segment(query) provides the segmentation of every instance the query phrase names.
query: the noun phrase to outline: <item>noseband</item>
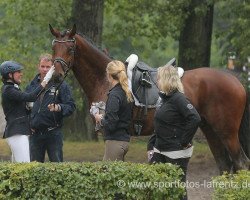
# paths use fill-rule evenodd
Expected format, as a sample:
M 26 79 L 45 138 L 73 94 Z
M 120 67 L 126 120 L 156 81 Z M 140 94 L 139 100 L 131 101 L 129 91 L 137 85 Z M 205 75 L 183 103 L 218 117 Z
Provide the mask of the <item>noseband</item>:
M 53 64 L 56 64 L 54 63 L 59 62 L 61 64 L 63 71 L 65 75 L 64 76 L 66 77 L 69 71 L 72 66 L 73 62 L 71 62 L 67 63 L 64 59 L 60 57 L 56 57 L 54 60 Z M 61 43 L 72 42 L 74 43 L 73 52 L 73 57 L 74 57 L 76 45 L 76 41 L 74 37 L 73 39 L 63 40 L 59 40 L 55 39 L 52 41 L 52 45 L 56 42 Z
M 54 60 L 53 64 L 56 64 L 54 63 L 59 62 L 61 65 L 64 72 L 64 76 L 62 80 L 56 88 L 56 92 L 59 89 L 71 68 L 73 63 L 74 62 L 71 62 L 67 63 L 64 59 L 60 57 L 56 57 Z M 74 37 L 73 39 L 63 40 L 59 40 L 55 39 L 52 41 L 52 45 L 56 42 L 61 43 L 72 42 L 74 43 L 73 52 L 73 59 L 74 57 L 76 45 L 76 41 Z M 56 96 L 57 95 L 54 95 L 54 101 Z

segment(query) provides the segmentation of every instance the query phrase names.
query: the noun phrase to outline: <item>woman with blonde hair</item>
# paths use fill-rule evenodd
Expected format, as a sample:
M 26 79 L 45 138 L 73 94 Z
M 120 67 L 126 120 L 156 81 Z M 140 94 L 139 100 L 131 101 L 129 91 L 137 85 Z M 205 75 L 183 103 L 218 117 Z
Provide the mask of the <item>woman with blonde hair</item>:
M 189 101 L 184 94 L 184 90 L 176 68 L 170 65 L 166 66 L 160 67 L 157 73 L 157 84 L 160 91 L 160 95 L 162 102 L 160 106 L 156 110 L 154 120 L 154 125 L 155 133 L 150 139 L 148 145 L 148 155 L 152 155 L 149 161 L 151 163 L 170 163 L 175 164 L 180 166 L 184 172 L 182 179 L 184 183 L 186 180 L 186 175 L 188 163 L 193 151 L 192 139 L 198 127 L 198 125 L 201 119 L 198 113 L 194 107 Z M 185 195 L 183 199 L 188 199 Z
M 128 150 L 129 143 L 130 139 L 129 129 L 132 118 L 132 106 L 133 98 L 128 86 L 128 80 L 126 72 L 125 66 L 122 61 L 114 60 L 108 63 L 106 70 L 108 79 L 111 88 L 108 94 L 108 98 L 106 103 L 105 114 L 104 116 L 100 114 L 95 114 L 96 123 L 100 123 L 104 130 L 105 152 L 103 160 L 120 160 L 124 161 L 124 158 Z

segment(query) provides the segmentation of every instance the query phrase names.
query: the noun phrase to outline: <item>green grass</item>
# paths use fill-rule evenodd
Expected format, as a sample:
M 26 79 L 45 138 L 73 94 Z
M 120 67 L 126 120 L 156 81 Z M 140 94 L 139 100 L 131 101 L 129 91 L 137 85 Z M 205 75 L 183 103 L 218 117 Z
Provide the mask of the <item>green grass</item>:
M 71 161 L 84 162 L 88 161 L 93 162 L 102 160 L 104 152 L 104 141 L 101 139 L 99 139 L 99 142 L 78 142 L 64 141 L 64 145 L 63 149 L 64 153 L 64 161 Z M 148 137 L 133 137 L 130 143 L 129 150 L 125 158 L 126 161 L 131 162 L 137 162 L 142 163 L 147 162 L 147 157 L 146 152 Z M 202 143 L 194 142 L 194 153 L 192 157 L 192 162 L 199 162 L 201 157 L 204 162 L 204 158 L 210 159 L 212 156 L 209 148 L 206 143 Z M 6 141 L 7 140 L 0 139 L 0 160 L 10 160 L 11 153 Z

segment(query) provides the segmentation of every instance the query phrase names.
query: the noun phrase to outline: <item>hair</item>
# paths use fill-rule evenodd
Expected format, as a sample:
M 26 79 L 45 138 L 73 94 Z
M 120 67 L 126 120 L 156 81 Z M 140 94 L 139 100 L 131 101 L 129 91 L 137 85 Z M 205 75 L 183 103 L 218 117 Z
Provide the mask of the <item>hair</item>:
M 133 99 L 131 91 L 129 90 L 128 83 L 128 78 L 126 73 L 126 69 L 124 63 L 120 61 L 116 60 L 112 60 L 114 61 L 109 62 L 106 69 L 107 74 L 111 75 L 113 79 L 117 80 L 120 84 L 126 95 L 128 103 L 129 102 L 133 102 Z
M 175 90 L 177 90 L 182 93 L 184 93 L 184 89 L 176 68 L 171 65 L 165 65 L 167 66 L 159 67 L 157 72 L 158 86 L 161 91 L 167 94 Z
M 2 79 L 1 79 L 4 84 L 8 81 L 6 80 L 9 80 L 10 79 L 9 74 L 4 74 L 3 76 L 2 74 Z
M 39 62 L 40 64 L 41 60 L 51 61 L 52 63 L 52 55 L 48 53 L 43 53 L 45 54 L 41 54 L 39 58 Z

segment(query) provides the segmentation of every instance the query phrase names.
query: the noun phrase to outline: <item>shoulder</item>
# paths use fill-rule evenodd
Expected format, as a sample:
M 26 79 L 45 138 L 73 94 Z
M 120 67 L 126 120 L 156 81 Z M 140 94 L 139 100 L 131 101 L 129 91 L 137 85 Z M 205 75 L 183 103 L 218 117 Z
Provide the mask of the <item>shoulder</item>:
M 65 81 L 64 80 L 61 86 L 63 88 L 70 88 L 70 85 Z
M 126 95 L 123 89 L 122 89 L 121 85 L 118 85 L 114 87 L 110 92 L 111 95 L 116 97 L 120 99 L 124 97 L 125 95 L 126 97 Z
M 60 87 L 59 90 L 61 94 L 66 94 L 71 93 L 72 90 L 71 87 L 67 82 L 63 81 L 63 82 Z
M 5 92 L 9 90 L 14 90 L 15 89 L 14 85 L 10 84 L 4 84 L 2 87 L 2 91 Z
M 176 104 L 188 103 L 187 102 L 188 100 L 186 96 L 184 96 L 186 95 L 182 93 L 178 91 L 174 93 L 171 99 L 173 103 L 174 102 Z
M 39 78 L 39 74 L 37 74 L 31 82 L 27 85 L 26 90 L 31 87 L 35 87 L 35 86 L 39 85 L 40 81 Z

